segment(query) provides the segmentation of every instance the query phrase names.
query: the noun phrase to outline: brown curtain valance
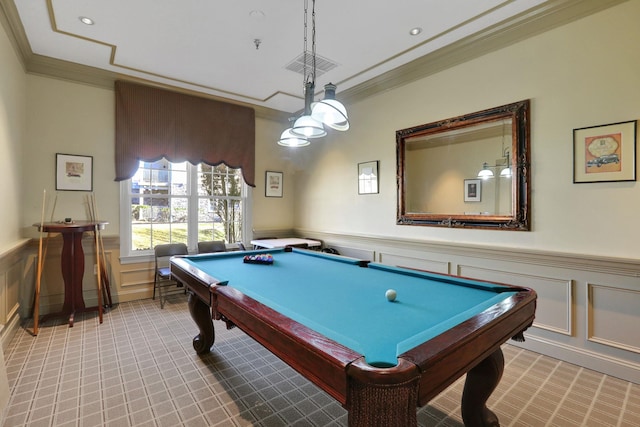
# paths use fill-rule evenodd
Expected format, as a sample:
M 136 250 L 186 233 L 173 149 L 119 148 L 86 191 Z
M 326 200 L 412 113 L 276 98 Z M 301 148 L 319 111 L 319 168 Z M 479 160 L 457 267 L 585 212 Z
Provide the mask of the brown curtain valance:
M 115 82 L 116 107 L 116 150 L 115 154 L 116 182 L 131 178 L 137 170 L 139 161 L 156 161 L 163 157 L 173 162 L 188 161 L 193 164 L 204 163 L 211 165 L 223 163 L 232 168 L 241 168 L 246 184 L 255 187 L 255 111 L 251 108 L 122 81 Z

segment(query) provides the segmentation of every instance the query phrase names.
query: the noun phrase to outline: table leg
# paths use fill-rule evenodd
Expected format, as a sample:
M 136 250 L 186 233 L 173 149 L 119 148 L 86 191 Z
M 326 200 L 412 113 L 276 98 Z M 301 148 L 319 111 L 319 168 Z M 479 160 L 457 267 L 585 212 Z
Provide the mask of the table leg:
M 347 369 L 348 380 L 347 391 L 347 401 L 345 406 L 348 411 L 348 427 L 417 427 L 417 409 L 420 375 L 418 367 L 404 359 L 398 359 L 398 365 L 389 369 L 389 376 L 393 377 L 394 381 L 381 381 L 382 377 L 378 372 L 369 369 L 368 365 L 362 359 L 352 363 Z
M 498 384 L 502 376 L 504 368 L 504 357 L 500 348 L 499 348 L 467 373 L 462 399 L 462 416 L 465 427 L 499 427 L 499 422 L 497 416 L 490 410 L 486 407 L 486 402 Z
M 211 312 L 209 306 L 197 297 L 194 293 L 189 291 L 188 300 L 188 305 L 191 316 L 199 329 L 199 334 L 193 338 L 193 346 L 197 353 L 198 354 L 204 354 L 210 351 L 210 349 L 215 340 L 215 334 Z
M 69 313 L 69 327 L 73 326 L 75 311 L 84 311 L 85 305 L 83 297 L 82 282 L 84 271 L 84 254 L 82 246 L 82 237 L 83 233 L 79 232 L 75 233 L 63 233 L 63 247 L 61 257 L 61 267 L 63 279 L 65 286 L 65 297 L 63 305 L 62 313 Z

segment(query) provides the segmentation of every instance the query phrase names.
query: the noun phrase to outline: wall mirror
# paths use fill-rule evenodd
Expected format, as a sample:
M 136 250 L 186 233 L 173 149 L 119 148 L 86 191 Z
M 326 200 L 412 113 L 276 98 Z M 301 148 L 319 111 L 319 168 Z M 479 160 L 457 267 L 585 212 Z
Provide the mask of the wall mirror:
M 530 231 L 530 202 L 529 183 L 530 179 L 529 100 L 510 104 L 440 121 L 396 131 L 397 169 L 397 224 L 431 226 L 475 228 Z

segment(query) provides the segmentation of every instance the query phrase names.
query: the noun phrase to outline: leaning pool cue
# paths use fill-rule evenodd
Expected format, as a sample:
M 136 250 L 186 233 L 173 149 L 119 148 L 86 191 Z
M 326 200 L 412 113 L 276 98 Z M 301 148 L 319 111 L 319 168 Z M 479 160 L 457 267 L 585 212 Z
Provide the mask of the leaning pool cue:
M 101 229 L 100 229 L 98 233 L 98 237 L 100 245 L 100 249 L 102 258 L 102 269 L 99 271 L 102 275 L 103 284 L 102 282 L 103 295 L 105 299 L 105 303 L 109 308 L 113 306 L 110 289 L 110 280 L 108 274 L 107 267 L 108 265 L 105 252 Z M 94 221 L 96 221 L 99 216 L 97 204 L 94 193 L 92 193 L 92 198 Z
M 100 267 L 101 267 L 100 261 L 99 250 L 99 245 L 97 236 L 99 225 L 94 220 L 94 235 L 96 242 L 96 251 L 97 273 L 98 301 L 99 322 L 103 324 L 103 313 L 102 300 L 101 277 L 101 271 Z
M 93 223 L 94 221 L 94 236 L 96 248 L 96 261 L 98 296 L 98 302 L 99 320 L 101 324 L 103 321 L 103 315 L 102 292 L 103 292 L 102 285 L 102 266 L 100 260 L 100 253 L 99 230 L 99 225 L 97 222 L 95 208 L 95 199 L 93 193 L 87 196 L 87 200 L 90 214 L 90 218 Z
M 103 278 L 102 289 L 106 291 L 106 299 L 105 304 L 108 300 L 109 304 L 109 307 L 113 307 L 113 302 L 111 298 L 111 282 L 109 279 L 109 271 L 107 268 L 109 264 L 107 264 L 107 255 L 104 250 L 104 240 L 102 240 L 102 229 L 98 233 L 98 237 L 100 240 L 100 248 L 102 255 L 102 270 Z M 94 199 L 96 218 L 98 218 L 98 203 Z
M 43 262 L 43 266 L 44 264 L 44 260 L 46 260 L 49 240 L 51 233 L 47 231 L 47 236 L 45 241 L 44 248 L 42 256 Z M 54 222 L 53 219 L 56 206 L 57 202 L 57 192 L 54 198 L 54 199 L 52 211 L 51 210 L 50 222 Z
M 33 315 L 34 319 L 33 334 L 36 335 L 38 334 L 39 321 L 39 302 L 41 279 L 43 263 L 43 258 L 42 260 L 43 252 L 43 238 L 44 218 L 46 199 L 46 189 L 44 189 L 43 194 L 42 209 L 39 233 L 39 241 L 38 260 L 36 276 L 36 285 L 34 299 L 34 304 Z

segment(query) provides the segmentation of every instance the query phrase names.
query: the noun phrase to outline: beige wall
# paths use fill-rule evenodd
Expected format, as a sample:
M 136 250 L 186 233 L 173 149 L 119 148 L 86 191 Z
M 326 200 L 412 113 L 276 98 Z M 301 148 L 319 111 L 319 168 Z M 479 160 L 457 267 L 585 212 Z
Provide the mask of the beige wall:
M 36 229 L 32 225 L 40 220 L 43 189 L 49 194 L 49 207 L 46 214 L 49 218 L 56 195 L 54 221 L 68 216 L 79 220 L 87 218 L 85 203 L 87 192 L 55 191 L 55 154 L 60 153 L 94 156 L 94 189 L 100 217 L 110 222 L 103 235 L 119 235 L 119 184 L 115 182 L 114 149 L 114 91 L 29 74 L 27 96 L 28 113 L 24 149 L 26 154 L 22 171 L 22 190 L 25 195 L 24 207 L 25 213 L 21 224 L 23 235 L 37 237 Z M 256 187 L 253 193 L 254 200 L 255 226 L 263 228 L 274 228 L 291 227 L 293 216 L 292 204 L 294 199 L 292 183 L 280 152 L 270 144 L 279 134 L 281 125 L 258 117 L 256 124 Z M 280 199 L 264 198 L 264 180 L 265 170 L 284 171 L 284 197 Z
M 306 231 L 315 230 L 336 233 L 495 245 L 499 246 L 634 258 L 640 257 L 640 228 L 637 224 L 637 213 L 640 209 L 640 187 L 637 182 L 572 184 L 572 129 L 577 128 L 640 119 L 640 28 L 636 22 L 640 12 L 640 3 L 634 0 L 429 77 L 349 106 L 351 129 L 343 134 L 333 132 L 321 143 L 308 148 L 304 173 L 299 181 L 296 205 L 296 227 Z M 507 232 L 403 226 L 395 225 L 396 203 L 395 130 L 401 129 L 509 103 L 531 98 L 532 232 Z M 380 195 L 357 195 L 356 174 L 357 162 L 380 160 Z
M 25 122 L 26 104 L 25 100 L 26 86 L 26 78 L 20 62 L 1 25 L 0 26 L 0 177 L 2 181 L 0 193 L 2 202 L 0 210 L 0 281 L 0 339 L 3 349 L 18 326 L 18 295 L 23 264 L 18 249 L 21 245 L 20 232 L 20 223 L 22 214 L 21 191 L 22 148 L 21 144 Z M 9 384 L 7 378 L 3 352 L 0 352 L 0 412 L 4 409 L 10 397 Z
M 76 219 L 87 219 L 86 200 L 88 193 L 79 191 L 56 191 L 55 174 L 56 153 L 73 154 L 93 157 L 93 187 L 97 202 L 99 215 L 110 223 L 104 235 L 118 234 L 119 214 L 119 185 L 114 180 L 114 122 L 114 96 L 113 91 L 38 76 L 28 75 L 27 103 L 28 107 L 27 128 L 23 144 L 25 155 L 22 177 L 24 197 L 23 235 L 38 236 L 32 224 L 40 221 L 43 189 L 49 196 L 45 217 L 49 220 L 55 203 L 54 221 L 69 217 Z
M 26 114 L 26 76 L 19 60 L 2 27 L 0 25 L 0 176 L 2 180 L 0 194 L 2 194 L 2 207 L 0 211 L 0 253 L 9 248 L 13 247 L 20 238 L 20 229 L 22 208 L 21 191 L 22 150 L 21 143 L 25 126 Z

